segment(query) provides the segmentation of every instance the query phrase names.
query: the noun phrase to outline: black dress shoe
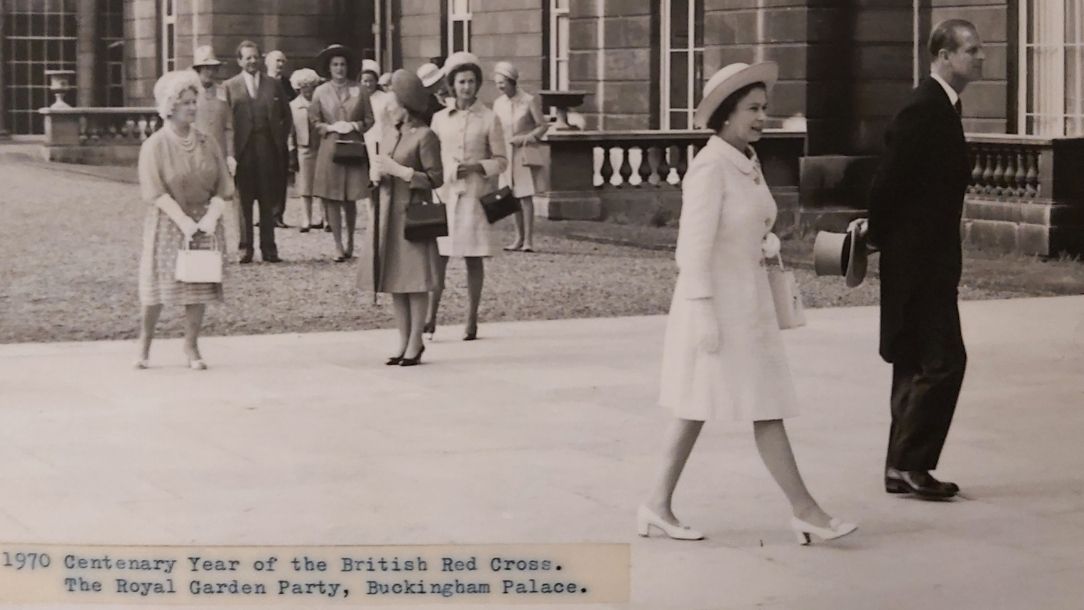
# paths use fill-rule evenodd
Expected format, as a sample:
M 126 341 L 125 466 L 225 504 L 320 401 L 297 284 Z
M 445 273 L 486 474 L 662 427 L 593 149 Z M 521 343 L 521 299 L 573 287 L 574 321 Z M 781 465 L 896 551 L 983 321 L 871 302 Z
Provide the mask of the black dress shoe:
M 262 258 L 263 262 L 270 263 L 279 263 L 284 261 L 276 255 L 264 255 Z
M 909 493 L 924 499 L 946 499 L 955 496 L 960 489 L 955 483 L 938 481 L 927 471 L 904 471 L 888 468 L 885 475 L 885 488 L 887 493 L 898 494 Z
M 239 264 L 248 264 L 253 261 L 253 257 L 252 253 L 244 253 L 239 260 Z
M 282 221 L 276 221 L 275 223 L 275 227 L 281 229 L 290 228 L 290 225 L 289 225 Z

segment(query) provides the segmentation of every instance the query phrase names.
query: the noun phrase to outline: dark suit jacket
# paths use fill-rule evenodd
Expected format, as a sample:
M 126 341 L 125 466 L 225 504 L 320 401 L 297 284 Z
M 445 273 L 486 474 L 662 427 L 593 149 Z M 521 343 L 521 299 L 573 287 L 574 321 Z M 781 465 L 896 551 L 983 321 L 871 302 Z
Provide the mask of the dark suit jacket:
M 261 105 L 266 108 L 270 121 L 272 138 L 283 162 L 287 160 L 287 142 L 292 122 L 291 111 L 279 80 L 269 78 L 265 73 L 261 75 L 256 99 L 250 97 L 244 80 L 243 72 L 227 80 L 224 84 L 233 114 L 235 148 L 235 155 L 239 158 L 243 155 L 253 127 L 252 114 L 255 105 Z
M 887 361 L 892 363 L 898 354 L 899 338 L 920 323 L 923 315 L 939 313 L 915 308 L 955 308 L 962 263 L 960 228 L 964 197 L 970 178 L 968 151 L 960 118 L 941 85 L 928 76 L 913 92 L 910 98 L 892 121 L 886 132 L 886 150 L 872 184 L 869 202 L 869 238 L 880 248 L 881 308 L 880 354 Z

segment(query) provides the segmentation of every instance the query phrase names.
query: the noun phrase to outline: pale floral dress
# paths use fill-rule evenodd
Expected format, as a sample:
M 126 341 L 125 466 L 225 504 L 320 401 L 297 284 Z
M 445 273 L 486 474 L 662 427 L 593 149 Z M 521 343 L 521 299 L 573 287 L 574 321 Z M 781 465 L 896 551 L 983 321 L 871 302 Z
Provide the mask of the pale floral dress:
M 142 305 L 180 305 L 223 301 L 223 283 L 183 283 L 175 280 L 176 257 L 184 241 L 183 234 L 171 218 L 157 207 L 156 200 L 164 194 L 171 196 L 191 219 L 198 222 L 208 210 L 210 200 L 214 195 L 227 200 L 233 196 L 233 183 L 216 140 L 192 127 L 189 139 L 181 137 L 167 124 L 148 138 L 142 145 L 139 158 L 139 177 L 142 199 L 147 206 L 139 271 L 139 296 Z M 225 252 L 225 231 L 220 217 L 213 237 L 199 233 L 191 247 L 206 248 L 216 245 L 221 254 Z

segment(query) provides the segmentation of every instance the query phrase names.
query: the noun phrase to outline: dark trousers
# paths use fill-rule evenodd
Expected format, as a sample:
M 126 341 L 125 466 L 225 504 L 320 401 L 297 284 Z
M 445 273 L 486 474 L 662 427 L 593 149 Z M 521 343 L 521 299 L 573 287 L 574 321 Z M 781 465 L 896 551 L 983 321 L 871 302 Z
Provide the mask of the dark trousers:
M 283 207 L 285 171 L 269 133 L 265 131 L 252 132 L 244 151 L 237 158 L 237 168 L 236 183 L 242 214 L 241 232 L 239 249 L 246 253 L 253 253 L 253 204 L 258 201 L 259 211 L 260 251 L 263 256 L 277 256 L 277 247 L 275 243 L 275 211 Z
M 887 466 L 907 471 L 935 469 L 950 427 L 965 372 L 967 356 L 962 337 L 956 289 L 938 294 L 919 295 L 907 307 L 907 320 L 893 364 L 893 377 L 891 393 L 891 409 L 892 417 L 886 461 Z

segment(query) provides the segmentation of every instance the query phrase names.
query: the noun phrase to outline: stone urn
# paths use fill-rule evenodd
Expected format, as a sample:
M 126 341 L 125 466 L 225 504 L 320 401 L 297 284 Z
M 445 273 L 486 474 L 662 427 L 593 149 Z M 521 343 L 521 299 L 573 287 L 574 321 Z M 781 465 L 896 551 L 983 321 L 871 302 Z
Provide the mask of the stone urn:
M 44 74 L 49 81 L 49 85 L 50 91 L 55 95 L 56 101 L 49 107 L 55 109 L 65 109 L 72 107 L 64 101 L 64 95 L 73 88 L 72 83 L 76 74 L 74 70 L 46 70 Z
M 539 91 L 543 107 L 554 107 L 557 111 L 557 117 L 556 121 L 550 128 L 551 131 L 569 131 L 578 130 L 578 128 L 568 123 L 568 112 L 570 108 L 574 108 L 582 105 L 587 92 L 583 91 Z

